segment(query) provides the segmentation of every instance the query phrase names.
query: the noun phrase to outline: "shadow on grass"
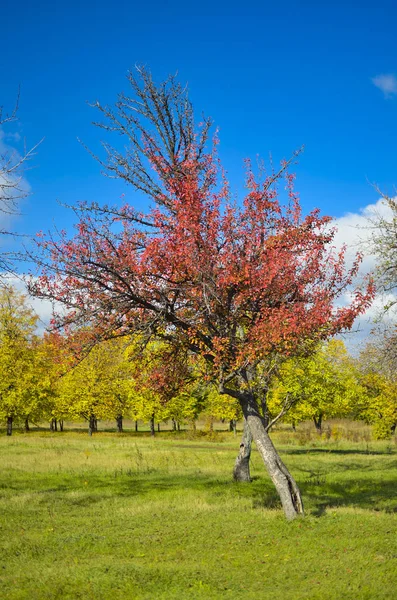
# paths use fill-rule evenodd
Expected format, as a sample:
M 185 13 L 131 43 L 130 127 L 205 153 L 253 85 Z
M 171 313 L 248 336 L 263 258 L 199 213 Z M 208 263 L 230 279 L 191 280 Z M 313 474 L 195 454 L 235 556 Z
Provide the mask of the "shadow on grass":
M 300 449 L 296 448 L 283 448 L 282 452 L 283 454 L 292 455 L 322 454 L 339 455 L 383 455 L 381 456 L 397 454 L 394 450 L 390 451 L 384 450 L 386 451 L 373 450 L 369 448 L 364 450 L 356 449 L 338 449 L 316 448 L 304 448 Z
M 0 482 L 0 497 L 10 497 L 14 499 L 21 495 L 28 494 L 37 498 L 38 503 L 59 502 L 74 507 L 86 507 L 113 497 L 145 497 L 149 501 L 167 497 L 169 493 L 183 497 L 188 492 L 194 492 L 205 495 L 206 501 L 217 503 L 235 496 L 251 500 L 253 509 L 275 509 L 281 506 L 278 496 L 270 480 L 263 477 L 256 477 L 251 484 L 238 484 L 228 479 L 218 479 L 199 472 L 183 475 L 166 474 L 155 471 L 145 473 L 117 471 L 101 475 L 91 473 L 38 475 L 28 476 L 16 473 L 8 479 Z M 308 513 L 317 516 L 323 515 L 327 509 L 338 507 L 347 507 L 386 511 L 392 513 L 397 512 L 397 481 L 370 478 L 339 482 L 329 482 L 325 474 L 315 474 L 298 481 Z
M 320 516 L 325 513 L 327 508 L 346 507 L 358 508 L 383 511 L 393 513 L 397 512 L 397 481 L 374 480 L 366 479 L 366 480 L 346 482 L 341 483 L 335 482 L 322 484 L 317 490 L 308 482 L 301 484 L 301 489 L 304 496 L 310 501 L 312 514 L 316 516 Z

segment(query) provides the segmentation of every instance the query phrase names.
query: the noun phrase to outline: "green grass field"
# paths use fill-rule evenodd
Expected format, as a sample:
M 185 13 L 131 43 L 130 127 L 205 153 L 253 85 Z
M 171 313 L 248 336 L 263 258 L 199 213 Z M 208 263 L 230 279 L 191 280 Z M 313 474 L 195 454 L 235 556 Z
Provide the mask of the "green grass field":
M 302 488 L 307 516 L 289 524 L 284 520 L 277 497 L 256 452 L 252 459 L 252 484 L 233 484 L 230 476 L 239 440 L 229 433 L 216 434 L 213 441 L 165 432 L 153 439 L 144 434 L 99 433 L 90 438 L 83 432 L 17 434 L 10 438 L 0 436 L 0 512 L 1 534 L 0 561 L 0 597 L 10 599 L 211 599 L 215 598 L 375 600 L 396 598 L 397 580 L 397 445 L 393 442 L 322 440 L 282 431 L 273 435 L 284 459 Z

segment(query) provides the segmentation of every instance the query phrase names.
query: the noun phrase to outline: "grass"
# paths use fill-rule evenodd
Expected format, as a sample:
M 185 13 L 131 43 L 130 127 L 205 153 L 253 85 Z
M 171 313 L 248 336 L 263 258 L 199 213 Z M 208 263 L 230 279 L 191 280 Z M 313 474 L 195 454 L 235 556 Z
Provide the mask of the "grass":
M 0 597 L 10 599 L 183 599 L 251 598 L 344 600 L 387 599 L 394 597 L 397 581 L 397 445 L 387 442 L 322 439 L 281 431 L 273 435 L 283 457 L 300 484 L 306 505 L 307 517 L 288 524 L 283 518 L 278 500 L 256 452 L 252 459 L 252 484 L 234 484 L 229 477 L 239 441 L 230 433 L 214 435 L 215 441 L 164 432 L 152 440 L 147 435 L 100 433 L 90 438 L 83 432 L 61 433 L 37 432 L 0 439 L 0 514 L 1 534 L 0 557 Z

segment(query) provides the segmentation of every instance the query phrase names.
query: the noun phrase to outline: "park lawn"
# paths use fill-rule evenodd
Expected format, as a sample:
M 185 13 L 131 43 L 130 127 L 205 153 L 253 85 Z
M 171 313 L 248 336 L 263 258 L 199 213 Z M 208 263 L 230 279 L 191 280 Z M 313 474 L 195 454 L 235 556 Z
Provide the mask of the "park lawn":
M 207 442 L 205 438 L 187 439 L 185 434 L 162 433 L 152 440 L 147 435 L 99 433 L 90 438 L 84 433 L 33 433 L 0 438 L 0 597 L 8 599 L 209 599 L 226 598 L 287 600 L 292 599 L 374 600 L 395 598 L 397 579 L 397 445 L 389 442 L 310 441 L 304 445 L 292 434 L 275 434 L 276 445 L 302 488 L 307 516 L 288 524 L 283 517 L 278 500 L 256 452 L 252 459 L 252 484 L 233 484 L 230 475 L 239 441 L 231 434 L 222 434 Z

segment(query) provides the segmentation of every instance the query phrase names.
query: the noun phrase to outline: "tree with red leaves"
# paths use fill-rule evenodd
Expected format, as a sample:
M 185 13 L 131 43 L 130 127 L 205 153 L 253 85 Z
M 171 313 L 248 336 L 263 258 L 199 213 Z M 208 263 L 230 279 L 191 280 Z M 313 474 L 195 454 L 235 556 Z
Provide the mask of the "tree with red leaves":
M 370 283 L 364 291 L 356 290 L 350 305 L 337 308 L 336 303 L 356 275 L 360 261 L 359 256 L 351 269 L 345 269 L 344 250 L 337 253 L 331 247 L 334 232 L 330 226 L 330 218 L 321 216 L 317 210 L 304 217 L 293 186 L 294 176 L 288 170 L 291 160 L 282 163 L 279 170 L 258 179 L 247 163 L 246 196 L 241 204 L 233 202 L 228 184 L 217 155 L 217 137 L 211 145 L 209 137 L 211 121 L 206 119 L 196 127 L 186 88 L 182 88 L 173 76 L 157 87 L 147 69 L 139 69 L 138 76 L 129 74 L 132 96 L 121 94 L 113 108 L 96 104 L 104 119 L 98 126 L 121 136 L 126 145 L 122 151 L 104 143 L 107 158 L 101 161 L 107 175 L 123 180 L 148 196 L 152 203 L 146 212 L 138 212 L 129 203 L 121 207 L 80 204 L 74 209 L 78 215 L 77 233 L 70 239 L 65 233 L 38 237 L 40 277 L 31 287 L 36 296 L 61 302 L 67 311 L 55 316 L 53 325 L 59 329 L 82 325 L 94 334 L 94 340 L 134 334 L 165 341 L 201 356 L 207 366 L 207 375 L 217 381 L 221 392 L 239 401 L 249 429 L 278 492 L 287 518 L 292 519 L 304 510 L 298 486 L 279 456 L 268 434 L 260 408 L 262 389 L 258 369 L 272 356 L 309 352 L 316 343 L 351 327 L 355 318 L 367 308 L 374 293 Z

